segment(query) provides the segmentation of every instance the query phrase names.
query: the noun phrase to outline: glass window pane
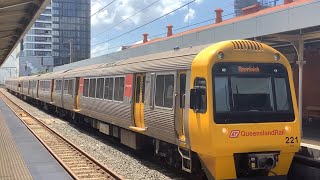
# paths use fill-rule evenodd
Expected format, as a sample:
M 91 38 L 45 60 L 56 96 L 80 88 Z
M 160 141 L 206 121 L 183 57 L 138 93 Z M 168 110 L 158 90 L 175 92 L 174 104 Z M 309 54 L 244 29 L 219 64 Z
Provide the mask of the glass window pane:
M 68 86 L 68 82 L 69 84 L 68 80 L 65 80 L 64 83 L 64 94 L 67 94 Z
M 84 79 L 83 92 L 83 96 L 88 97 L 89 93 L 89 79 Z
M 103 98 L 103 94 L 104 82 L 104 78 L 98 78 L 97 81 L 96 97 L 97 98 L 102 99 Z
M 239 111 L 246 110 L 244 111 L 253 110 L 274 110 L 272 89 L 271 78 L 231 78 L 232 94 L 232 99 L 234 106 L 235 110 L 241 110 Z
M 73 95 L 73 80 L 69 80 L 68 90 L 68 94 Z
M 157 106 L 162 106 L 162 108 L 164 104 L 163 100 L 164 90 L 164 75 L 158 75 L 156 78 L 156 89 L 155 104 Z
M 173 106 L 173 101 L 174 85 L 174 75 L 166 75 L 165 78 L 165 86 L 164 103 L 164 107 L 167 107 L 172 108 Z
M 228 82 L 228 78 L 226 77 L 216 77 L 215 80 L 215 107 L 217 112 L 225 112 L 230 111 L 229 94 Z
M 94 98 L 95 96 L 96 83 L 96 79 L 90 79 L 90 85 L 89 96 Z
M 105 78 L 104 92 L 104 99 L 108 99 L 109 85 L 109 78 Z
M 116 79 L 115 77 L 115 85 L 114 96 L 114 100 L 119 101 L 119 93 L 120 79 L 118 76 Z
M 109 86 L 108 99 L 111 100 L 113 99 L 113 94 L 114 80 L 115 79 L 111 78 L 109 80 Z
M 289 102 L 288 98 L 286 82 L 285 83 L 285 78 L 276 78 L 274 79 L 275 83 L 275 90 L 277 106 L 277 110 L 289 110 Z
M 124 89 L 124 77 L 120 77 L 119 92 L 119 101 L 123 101 Z
M 137 77 L 136 86 L 136 93 L 135 100 L 137 104 L 140 100 L 140 92 L 141 78 L 140 76 Z

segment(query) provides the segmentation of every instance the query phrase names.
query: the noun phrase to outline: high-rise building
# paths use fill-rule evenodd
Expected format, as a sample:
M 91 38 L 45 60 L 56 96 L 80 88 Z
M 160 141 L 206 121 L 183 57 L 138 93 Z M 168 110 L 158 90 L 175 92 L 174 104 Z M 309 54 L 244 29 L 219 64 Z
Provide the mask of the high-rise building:
M 21 44 L 21 50 L 19 60 L 19 75 L 22 76 L 47 72 L 52 71 L 53 66 L 57 66 L 85 59 L 90 58 L 90 38 L 91 0 L 52 0 L 50 5 L 45 10 L 26 35 Z
M 54 66 L 57 66 L 77 61 L 84 59 L 90 58 L 90 36 L 91 14 L 91 0 L 52 0 L 53 20 L 52 19 L 53 39 L 53 50 Z
M 51 71 L 53 67 L 52 46 L 52 9 L 50 4 L 35 22 L 24 38 L 21 44 L 21 49 L 19 61 L 19 75 L 22 76 L 40 73 Z

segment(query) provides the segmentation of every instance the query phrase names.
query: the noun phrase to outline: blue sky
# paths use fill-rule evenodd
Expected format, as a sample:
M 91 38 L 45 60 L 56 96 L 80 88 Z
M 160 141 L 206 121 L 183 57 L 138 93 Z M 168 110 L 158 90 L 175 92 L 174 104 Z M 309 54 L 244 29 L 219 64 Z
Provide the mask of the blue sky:
M 180 28 L 187 27 L 178 31 L 180 32 L 200 26 L 206 25 L 214 22 L 214 19 L 205 23 L 190 27 L 190 25 L 215 18 L 215 14 L 214 10 L 217 8 L 221 8 L 224 10 L 223 15 L 229 15 L 222 18 L 227 19 L 234 17 L 234 10 L 233 6 L 234 0 L 197 0 L 185 7 L 137 30 L 117 38 L 116 37 L 147 23 L 186 4 L 193 0 L 158 0 L 137 0 L 92 0 L 91 7 L 92 14 L 97 13 L 91 17 L 91 53 L 92 57 L 116 51 L 120 48 L 121 45 L 133 44 L 142 40 L 142 34 L 146 32 L 151 38 L 160 34 L 158 37 L 163 37 L 162 33 L 166 33 L 166 26 L 171 23 L 174 27 L 173 30 Z M 129 19 L 125 20 L 127 18 L 152 3 L 153 5 Z M 96 13 L 99 10 L 109 3 L 111 3 L 108 7 Z M 117 24 L 124 20 L 124 22 L 118 25 Z M 114 38 L 114 40 L 109 40 Z

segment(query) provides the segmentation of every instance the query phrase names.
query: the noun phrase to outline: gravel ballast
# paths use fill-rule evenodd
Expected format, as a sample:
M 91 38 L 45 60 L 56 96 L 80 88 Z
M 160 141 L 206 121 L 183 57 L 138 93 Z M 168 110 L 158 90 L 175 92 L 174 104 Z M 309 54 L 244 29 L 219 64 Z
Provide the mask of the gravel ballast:
M 159 179 L 163 180 L 170 179 L 183 179 L 176 174 L 172 174 L 172 170 L 167 170 L 159 164 L 156 164 L 148 160 L 143 159 L 138 157 L 133 151 L 128 148 L 113 144 L 104 138 L 98 137 L 93 135 L 78 128 L 76 128 L 71 124 L 63 120 L 50 115 L 36 108 L 21 100 L 9 93 L 3 89 L 1 90 L 4 94 L 35 117 L 43 121 L 50 127 L 54 130 L 79 147 L 84 151 L 112 170 L 113 171 L 126 179 L 138 180 L 145 179 Z

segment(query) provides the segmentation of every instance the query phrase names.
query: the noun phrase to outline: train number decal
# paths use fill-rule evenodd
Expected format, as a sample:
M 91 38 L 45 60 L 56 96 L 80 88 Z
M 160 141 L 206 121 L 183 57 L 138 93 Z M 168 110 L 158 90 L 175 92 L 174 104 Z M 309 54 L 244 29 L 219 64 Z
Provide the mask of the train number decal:
M 291 144 L 298 143 L 298 138 L 296 137 L 291 137 L 293 136 L 289 137 L 285 137 L 286 141 L 286 144 Z

